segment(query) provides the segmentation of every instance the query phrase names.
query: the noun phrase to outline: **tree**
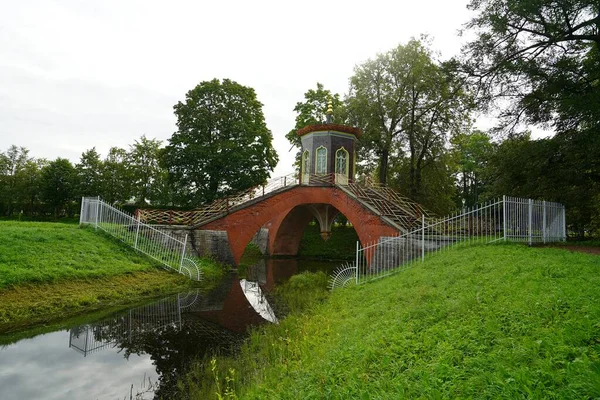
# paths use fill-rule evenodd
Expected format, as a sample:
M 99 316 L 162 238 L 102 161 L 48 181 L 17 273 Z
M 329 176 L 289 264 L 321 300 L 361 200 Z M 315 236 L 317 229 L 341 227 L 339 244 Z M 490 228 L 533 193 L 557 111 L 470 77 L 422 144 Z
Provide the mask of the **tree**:
M 76 171 L 79 183 L 78 190 L 78 196 L 99 196 L 102 192 L 102 181 L 103 163 L 98 152 L 96 150 L 94 146 L 93 148 L 88 150 L 81 154 L 80 161 L 76 166 Z
M 126 150 L 116 147 L 111 147 L 108 154 L 102 164 L 101 175 L 102 188 L 101 197 L 110 204 L 123 203 L 129 200 L 132 194 L 132 174 L 129 165 L 129 156 Z
M 54 212 L 54 217 L 57 219 L 61 211 L 66 209 L 69 202 L 75 200 L 76 188 L 76 173 L 75 169 L 69 160 L 62 158 L 57 158 L 42 169 L 40 179 L 41 197 L 47 204 L 53 208 Z
M 458 201 L 465 200 L 465 205 L 472 206 L 479 203 L 479 196 L 484 190 L 484 173 L 487 163 L 493 152 L 494 148 L 489 135 L 481 131 L 476 130 L 472 132 L 460 133 L 451 139 L 455 161 L 457 165 L 457 170 L 456 174 L 459 185 Z
M 272 145 L 272 135 L 265 122 L 261 104 L 257 99 L 254 89 L 246 87 L 228 79 L 222 81 L 215 80 L 202 82 L 187 93 L 185 103 L 180 102 L 174 106 L 178 130 L 171 136 L 163 154 L 163 164 L 168 169 L 171 181 L 177 187 L 180 203 L 195 206 L 213 201 L 218 198 L 264 183 L 277 163 L 278 157 Z
M 130 160 L 131 174 L 133 179 L 132 186 L 133 196 L 136 200 L 136 204 L 143 205 L 149 200 L 159 197 L 159 190 L 161 185 L 159 181 L 162 175 L 162 169 L 159 162 L 162 142 L 155 139 L 147 139 L 144 135 L 131 146 L 129 156 Z
M 17 200 L 21 208 L 21 210 L 30 215 L 34 214 L 39 205 L 41 189 L 41 170 L 49 163 L 44 159 L 34 159 L 32 158 L 27 161 L 17 174 L 17 191 L 18 195 Z
M 590 159 L 596 157 L 594 153 L 577 142 L 593 143 L 596 148 L 600 148 L 600 138 L 597 134 L 591 138 L 575 132 L 571 138 L 560 135 L 550 138 L 531 140 L 530 135 L 522 135 L 511 138 L 502 142 L 493 153 L 484 171 L 487 183 L 484 196 L 488 198 L 496 197 L 502 194 L 545 200 L 557 201 L 565 205 L 567 210 L 567 221 L 569 228 L 583 238 L 586 232 L 594 233 L 593 229 L 599 229 L 593 224 L 600 219 L 600 208 L 597 201 L 600 197 L 600 179 L 590 171 Z
M 501 105 L 508 104 L 501 114 L 503 127 L 513 131 L 520 122 L 550 124 L 560 131 L 571 129 L 597 129 L 600 124 L 600 58 L 599 54 L 600 36 L 600 5 L 597 1 L 567 0 L 546 1 L 538 0 L 472 0 L 469 7 L 478 13 L 465 27 L 477 36 L 464 49 L 463 64 L 466 70 L 479 84 L 481 98 L 485 105 L 499 99 Z
M 431 51 L 422 40 L 411 39 L 406 45 L 402 45 L 355 68 L 355 73 L 351 80 L 350 93 L 347 99 L 349 114 L 363 130 L 362 147 L 378 159 L 379 181 L 384 184 L 387 180 L 390 159 L 399 159 L 406 154 L 409 159 L 409 169 L 410 191 L 413 198 L 420 197 L 423 168 L 443 152 L 449 134 L 462 129 L 471 122 L 468 117 L 471 98 L 464 91 L 453 70 L 454 63 L 439 64 L 433 61 Z
M 299 150 L 301 149 L 301 138 L 297 135 L 297 131 L 308 125 L 321 124 L 326 122 L 328 104 L 331 100 L 333 109 L 333 119 L 336 124 L 344 124 L 346 120 L 345 106 L 338 93 L 333 94 L 328 90 L 324 89 L 324 84 L 317 83 L 317 90 L 311 89 L 304 93 L 304 102 L 297 102 L 294 110 L 297 114 L 294 128 L 285 136 L 290 143 Z M 300 162 L 300 150 L 296 155 L 296 164 L 299 170 Z
M 5 153 L 0 153 L 0 198 L 4 206 L 6 215 L 10 216 L 13 211 L 15 202 L 16 202 L 19 196 L 18 189 L 20 187 L 18 180 L 20 173 L 25 167 L 27 163 L 31 160 L 28 155 L 29 154 L 29 150 L 23 147 L 17 147 L 16 145 L 12 145 Z

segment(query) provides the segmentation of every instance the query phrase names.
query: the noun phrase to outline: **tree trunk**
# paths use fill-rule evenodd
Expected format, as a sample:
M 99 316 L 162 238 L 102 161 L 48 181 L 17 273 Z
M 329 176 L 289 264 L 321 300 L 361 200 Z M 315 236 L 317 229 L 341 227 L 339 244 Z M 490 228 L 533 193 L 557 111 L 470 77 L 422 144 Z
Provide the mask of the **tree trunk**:
M 386 184 L 387 180 L 388 167 L 389 155 L 389 150 L 387 149 L 383 149 L 381 153 L 380 161 L 379 176 L 379 182 L 382 184 Z

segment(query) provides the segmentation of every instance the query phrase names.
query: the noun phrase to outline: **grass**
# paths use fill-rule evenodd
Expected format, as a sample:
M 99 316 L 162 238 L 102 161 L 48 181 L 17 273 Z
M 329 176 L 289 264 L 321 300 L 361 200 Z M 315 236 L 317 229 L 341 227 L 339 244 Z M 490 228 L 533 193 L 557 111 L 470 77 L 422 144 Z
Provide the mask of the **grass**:
M 32 222 L 0 222 L 0 289 L 24 283 L 39 282 L 53 282 L 65 279 L 97 278 L 156 269 L 156 264 L 145 257 L 134 252 L 125 246 L 92 229 L 78 227 L 71 224 Z
M 190 287 L 193 283 L 187 277 L 159 268 L 156 262 L 136 252 L 126 245 L 102 232 L 87 228 L 80 228 L 73 224 L 7 221 L 0 223 L 0 332 L 14 331 L 35 324 L 54 321 L 81 313 L 124 304 L 132 304 L 145 298 L 163 295 Z M 217 263 L 203 259 L 204 286 L 208 287 L 220 279 L 223 270 Z
M 181 275 L 156 269 L 152 271 L 137 272 L 114 276 L 84 280 L 80 279 L 66 280 L 59 282 L 24 284 L 10 289 L 0 290 L 0 333 L 14 332 L 35 325 L 52 323 L 70 318 L 79 314 L 125 306 L 129 306 L 151 298 L 163 296 L 174 292 L 184 290 L 190 287 L 190 280 Z
M 254 331 L 237 358 L 217 357 L 214 362 L 217 374 L 200 364 L 181 381 L 182 392 L 193 398 L 216 398 L 215 375 L 220 377 L 220 391 L 228 385 L 240 399 L 363 399 L 389 398 L 568 399 L 599 398 L 600 392 L 600 257 L 566 251 L 558 248 L 529 248 L 521 245 L 499 244 L 458 248 L 429 256 L 426 261 L 396 275 L 361 286 L 337 290 L 324 302 L 323 297 L 289 316 L 278 325 L 270 325 Z
M 311 223 L 306 228 L 301 241 L 298 255 L 303 258 L 337 260 L 354 260 L 356 251 L 356 244 L 358 237 L 353 227 L 349 226 L 332 226 L 331 236 L 326 242 L 320 235 L 320 229 L 317 224 Z

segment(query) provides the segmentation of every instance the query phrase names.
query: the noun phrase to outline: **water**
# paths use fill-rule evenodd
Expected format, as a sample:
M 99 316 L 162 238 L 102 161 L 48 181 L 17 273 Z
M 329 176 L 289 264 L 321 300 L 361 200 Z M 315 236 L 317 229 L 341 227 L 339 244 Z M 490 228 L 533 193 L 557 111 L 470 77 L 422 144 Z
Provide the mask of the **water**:
M 153 398 L 154 394 L 168 397 L 173 392 L 178 377 L 193 359 L 217 352 L 224 354 L 234 353 L 246 336 L 248 327 L 277 322 L 279 318 L 275 305 L 270 304 L 268 292 L 298 272 L 324 270 L 328 272 L 338 266 L 339 262 L 312 262 L 292 260 L 264 260 L 248 269 L 244 280 L 233 274 L 224 279 L 217 288 L 209 293 L 203 293 L 198 290 L 171 296 L 158 301 L 63 330 L 47 333 L 0 347 L 0 400 L 53 399 L 123 399 L 140 392 L 139 398 Z M 0 343 L 6 341 L 0 335 Z M 158 383 L 158 391 L 154 386 Z

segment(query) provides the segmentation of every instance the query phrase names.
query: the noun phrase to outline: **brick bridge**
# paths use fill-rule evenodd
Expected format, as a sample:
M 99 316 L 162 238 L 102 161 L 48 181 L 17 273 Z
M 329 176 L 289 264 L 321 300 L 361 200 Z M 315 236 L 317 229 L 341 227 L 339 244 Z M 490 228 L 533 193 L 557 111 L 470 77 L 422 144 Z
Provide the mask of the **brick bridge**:
M 273 181 L 265 187 L 254 189 L 235 198 L 224 199 L 203 209 L 186 212 L 163 210 L 138 210 L 138 214 L 143 221 L 161 223 L 163 228 L 183 237 L 187 233 L 189 244 L 199 256 L 209 255 L 234 266 L 238 265 L 246 247 L 253 240 L 258 243 L 262 251 L 271 256 L 297 256 L 301 239 L 307 225 L 314 219 L 319 222 L 322 239 L 327 240 L 331 234 L 331 227 L 335 217 L 341 212 L 353 226 L 362 245 L 376 242 L 383 237 L 395 236 L 421 224 L 422 210 L 417 203 L 401 196 L 384 186 L 370 184 L 346 183 L 342 185 L 334 183 L 334 176 L 310 176 L 310 182 L 303 184 L 289 176 Z
M 137 215 L 143 221 L 149 223 L 187 225 L 167 228 L 182 236 L 186 234 L 191 245 L 198 255 L 211 255 L 224 262 L 237 266 L 248 243 L 255 238 L 261 245 L 261 250 L 270 255 L 296 256 L 305 227 L 314 217 L 319 222 L 322 236 L 326 241 L 331 233 L 331 226 L 336 215 L 341 212 L 353 226 L 363 246 L 377 241 L 381 238 L 398 235 L 420 225 L 424 212 L 418 204 L 396 193 L 387 187 L 371 183 L 359 183 L 355 180 L 356 170 L 356 141 L 361 135 L 359 129 L 332 123 L 332 111 L 331 102 L 327 111 L 327 123 L 308 126 L 298 131 L 302 144 L 301 170 L 298 176 L 292 175 L 272 180 L 263 186 L 250 189 L 233 197 L 218 200 L 211 204 L 190 212 L 178 212 L 171 210 L 138 210 Z

